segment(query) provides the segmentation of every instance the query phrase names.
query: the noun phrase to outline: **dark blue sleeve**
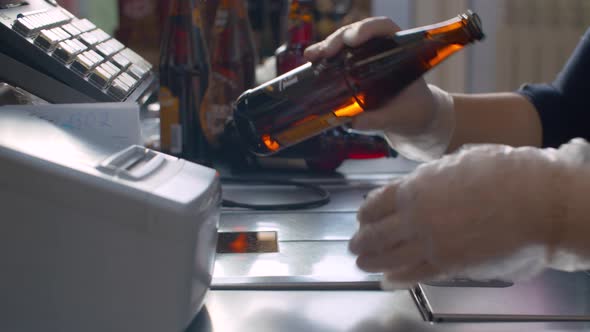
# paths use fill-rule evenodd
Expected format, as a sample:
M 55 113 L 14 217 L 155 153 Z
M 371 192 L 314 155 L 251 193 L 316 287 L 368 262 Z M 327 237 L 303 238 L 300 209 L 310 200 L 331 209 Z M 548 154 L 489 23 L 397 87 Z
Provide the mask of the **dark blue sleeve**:
M 553 83 L 549 84 L 526 84 L 518 92 L 530 100 L 539 112 L 543 130 L 543 147 L 557 147 L 574 138 L 580 137 L 590 141 L 590 30 L 588 30 L 567 63 Z

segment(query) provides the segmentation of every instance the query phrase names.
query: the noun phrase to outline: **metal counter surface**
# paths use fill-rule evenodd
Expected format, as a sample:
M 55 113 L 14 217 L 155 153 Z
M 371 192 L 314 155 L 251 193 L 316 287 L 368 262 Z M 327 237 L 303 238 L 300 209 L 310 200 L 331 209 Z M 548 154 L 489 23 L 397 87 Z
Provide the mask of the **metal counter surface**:
M 264 212 L 227 209 L 222 212 L 219 232 L 259 232 L 274 231 L 277 235 L 277 252 L 263 253 L 241 253 L 217 254 L 212 285 L 212 289 L 339 289 L 378 289 L 379 274 L 367 274 L 356 267 L 355 258 L 348 250 L 348 241 L 357 229 L 356 212 L 369 191 L 379 186 L 376 182 L 358 184 L 323 185 L 332 195 L 332 201 L 323 207 L 293 212 Z M 307 192 L 293 188 L 255 185 L 245 186 L 224 186 L 224 197 L 243 202 L 283 203 L 289 201 L 302 201 L 306 199 Z
M 590 323 L 554 323 L 550 322 L 530 323 L 444 323 L 432 324 L 423 321 L 408 291 L 387 292 L 375 291 L 211 291 L 208 295 L 205 307 L 186 332 L 299 332 L 303 331 L 324 332 L 430 332 L 511 332 L 534 331 L 590 331 Z
M 286 289 L 291 290 L 378 289 L 379 274 L 367 274 L 356 267 L 354 256 L 347 251 L 348 241 L 357 229 L 356 213 L 368 192 L 383 185 L 400 174 L 386 170 L 399 169 L 395 164 L 400 161 L 383 159 L 369 163 L 357 163 L 353 168 L 349 165 L 345 172 L 331 175 L 317 175 L 274 172 L 268 174 L 264 174 L 265 178 L 297 180 L 320 185 L 331 193 L 331 202 L 323 207 L 294 211 L 265 212 L 240 209 L 224 209 L 220 221 L 220 232 L 256 232 L 273 231 L 277 233 L 278 252 L 266 253 L 217 254 L 212 290 L 255 290 Z M 310 200 L 309 192 L 292 186 L 255 184 L 249 185 L 226 183 L 223 187 L 224 198 L 249 204 L 280 204 Z M 259 178 L 260 176 L 249 174 L 250 177 Z
M 329 189 L 333 196 L 332 202 L 323 208 L 292 212 L 261 212 L 233 209 L 224 209 L 219 231 L 277 231 L 280 251 L 277 253 L 226 255 L 218 255 L 212 289 L 208 294 L 204 308 L 187 331 L 218 332 L 233 331 L 280 332 L 318 331 L 322 332 L 399 331 L 409 332 L 418 331 L 520 332 L 525 331 L 590 331 L 590 322 L 499 322 L 429 323 L 424 320 L 409 291 L 386 292 L 378 290 L 379 275 L 364 273 L 356 268 L 353 256 L 347 251 L 347 242 L 356 229 L 356 212 L 367 192 L 412 169 L 416 165 L 404 163 L 401 171 L 394 165 L 397 161 L 386 160 L 373 163 L 358 163 L 344 167 L 342 173 L 336 176 L 313 177 L 305 175 L 288 177 L 297 180 L 318 183 Z M 237 185 L 223 187 L 231 199 L 269 202 L 305 198 L 288 186 L 268 188 L 260 185 L 248 188 Z M 285 178 L 280 174 L 265 174 L 272 178 Z

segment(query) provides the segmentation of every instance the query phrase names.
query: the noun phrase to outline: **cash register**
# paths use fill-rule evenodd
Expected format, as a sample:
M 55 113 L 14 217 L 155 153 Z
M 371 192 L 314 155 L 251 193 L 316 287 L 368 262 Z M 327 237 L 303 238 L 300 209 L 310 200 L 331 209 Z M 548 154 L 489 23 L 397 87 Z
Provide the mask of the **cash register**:
M 70 331 L 101 332 L 141 332 L 183 331 L 201 309 L 212 278 L 219 218 L 220 194 L 219 178 L 215 170 L 162 154 L 138 145 L 122 146 L 108 142 L 120 142 L 120 137 L 104 139 L 79 130 L 68 121 L 52 121 L 51 112 L 39 112 L 44 107 L 67 107 L 58 105 L 40 106 L 0 106 L 0 331 L 20 332 L 25 331 L 64 332 Z M 86 126 L 109 126 L 97 116 L 84 119 Z
M 147 100 L 157 87 L 157 77 L 148 61 L 87 19 L 77 17 L 60 6 L 53 0 L 0 0 L 0 76 L 0 80 L 23 89 L 51 103 L 124 102 L 141 102 Z
M 139 109 L 157 88 L 157 77 L 148 61 L 87 19 L 77 17 L 51 0 L 0 0 L 0 80 L 35 96 L 35 105 L 0 107 L 0 276 L 0 331 L 90 332 L 183 331 L 201 309 L 212 278 L 221 200 L 219 176 L 215 170 L 145 148 L 139 140 Z M 123 126 L 116 119 L 125 115 L 133 126 Z

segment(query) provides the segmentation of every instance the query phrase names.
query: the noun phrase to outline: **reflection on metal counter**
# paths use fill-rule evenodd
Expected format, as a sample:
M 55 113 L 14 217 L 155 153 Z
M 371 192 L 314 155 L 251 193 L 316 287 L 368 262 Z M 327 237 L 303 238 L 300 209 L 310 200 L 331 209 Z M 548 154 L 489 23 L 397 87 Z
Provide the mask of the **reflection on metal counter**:
M 398 159 L 349 160 L 339 169 L 339 173 L 325 174 L 296 173 L 273 171 L 263 173 L 269 179 L 289 179 L 321 186 L 330 193 L 331 201 L 324 206 L 292 212 L 283 210 L 272 212 L 253 211 L 231 208 L 224 209 L 220 221 L 220 232 L 277 232 L 277 252 L 265 253 L 257 252 L 217 254 L 212 289 L 289 289 L 316 289 L 343 290 L 379 289 L 380 274 L 367 274 L 356 267 L 354 256 L 347 249 L 348 241 L 357 229 L 356 212 L 368 192 L 415 168 L 417 164 Z M 239 183 L 228 183 L 223 186 L 224 198 L 245 203 L 283 204 L 309 200 L 309 191 L 289 185 L 268 185 L 261 183 L 250 185 Z M 260 174 L 253 173 L 254 178 Z
M 276 252 L 262 252 L 258 250 L 217 250 L 225 253 L 217 254 L 212 289 L 322 289 L 337 290 L 379 289 L 380 274 L 368 274 L 356 268 L 354 256 L 348 252 L 347 245 L 349 239 L 356 230 L 356 211 L 363 200 L 367 192 L 379 185 L 380 181 L 360 184 L 349 181 L 341 180 L 337 183 L 323 183 L 322 187 L 330 192 L 332 199 L 330 203 L 322 207 L 295 212 L 279 211 L 271 213 L 258 211 L 254 212 L 235 209 L 226 209 L 222 215 L 220 226 L 220 232 L 231 234 L 246 234 L 269 233 L 276 234 Z M 224 187 L 224 196 L 241 201 L 276 203 L 305 199 L 306 192 L 289 186 L 278 186 L 233 184 Z M 245 245 L 238 240 L 233 246 L 239 249 Z
M 332 201 L 324 207 L 293 212 L 265 212 L 224 209 L 220 223 L 220 231 L 232 233 L 272 232 L 277 234 L 277 252 L 262 252 L 226 253 L 217 255 L 214 277 L 212 285 L 213 290 L 346 290 L 346 293 L 331 292 L 320 295 L 330 299 L 335 294 L 362 294 L 348 291 L 378 290 L 381 275 L 366 273 L 356 268 L 355 257 L 348 252 L 348 241 L 357 229 L 356 212 L 366 193 L 387 181 L 384 175 L 394 176 L 392 171 L 412 171 L 410 165 L 399 165 L 396 169 L 393 158 L 386 165 L 379 163 L 371 165 L 364 163 L 347 168 L 340 178 L 332 177 L 301 177 L 311 183 L 320 184 L 332 194 Z M 517 282 L 456 279 L 435 283 L 421 284 L 411 291 L 424 320 L 444 324 L 424 325 L 426 330 L 453 330 L 460 322 L 590 321 L 590 275 L 583 273 L 566 273 L 549 270 L 532 280 Z M 291 187 L 249 186 L 233 184 L 224 187 L 224 195 L 232 199 L 247 201 L 281 202 L 301 199 L 303 194 Z M 379 292 L 371 292 L 372 296 L 386 296 Z M 465 330 L 472 330 L 472 324 Z
M 6 106 L 0 110 L 0 251 L 2 270 L 0 277 L 0 331 L 142 331 L 146 332 L 179 331 L 184 330 L 201 308 L 212 277 L 219 216 L 220 194 L 219 178 L 214 170 L 134 145 L 121 150 L 117 146 L 82 135 L 80 130 L 57 121 L 48 121 L 37 113 Z
M 268 232 L 262 231 L 257 232 L 222 232 L 218 233 L 217 253 L 231 253 L 235 254 L 246 253 L 263 253 L 278 252 L 277 233 L 273 231 Z
M 490 321 L 590 321 L 590 275 L 582 272 L 573 273 L 548 270 L 539 276 L 531 280 L 513 283 L 496 281 L 476 282 L 470 280 L 458 279 L 443 284 L 437 283 L 422 284 L 413 289 L 412 293 L 425 319 L 430 321 L 441 322 Z

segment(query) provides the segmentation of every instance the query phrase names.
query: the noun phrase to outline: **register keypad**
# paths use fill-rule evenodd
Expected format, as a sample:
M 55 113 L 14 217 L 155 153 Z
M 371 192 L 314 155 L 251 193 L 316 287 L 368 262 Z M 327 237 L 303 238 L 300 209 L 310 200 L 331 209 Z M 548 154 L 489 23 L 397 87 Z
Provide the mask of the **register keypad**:
M 66 40 L 72 37 L 71 35 L 63 29 L 59 27 L 47 30 L 42 30 L 35 40 L 35 44 L 47 51 L 53 51 L 56 47 L 58 43 Z
M 121 69 L 124 70 L 128 68 L 130 66 L 131 62 L 130 60 L 120 53 L 117 53 L 112 57 L 113 63 Z
M 25 14 L 21 14 L 14 24 L 13 29 L 26 37 L 34 36 L 42 30 L 48 29 L 62 25 L 70 21 L 73 18 L 64 11 L 60 9 L 56 9 L 37 13 Z
M 75 39 L 70 39 L 59 43 L 56 50 L 53 53 L 56 58 L 63 62 L 67 64 L 71 63 L 74 59 L 75 56 L 82 52 L 86 50 L 86 46 L 79 41 Z
M 76 60 L 72 65 L 73 69 L 85 76 L 90 73 L 90 71 L 103 62 L 104 58 L 96 53 L 95 51 L 91 50 L 83 53 L 77 56 Z
M 92 46 L 103 42 L 109 39 L 110 39 L 110 37 L 107 33 L 100 29 L 96 29 L 82 34 L 79 37 L 80 41 L 81 41 L 88 46 Z
M 73 20 L 71 24 L 82 33 L 83 32 L 91 31 L 92 30 L 96 29 L 96 26 L 91 22 L 87 19 L 81 19 L 79 20 Z
M 106 63 L 101 65 L 94 69 L 90 77 L 91 82 L 92 82 L 100 88 L 105 88 L 111 81 L 115 76 L 116 74 Z
M 87 19 L 78 19 L 72 14 L 61 8 L 57 8 L 44 11 L 19 14 L 12 26 L 13 30 L 30 41 L 50 56 L 58 60 L 64 66 L 117 100 L 123 100 L 133 91 L 152 69 L 152 65 L 142 57 L 99 28 Z
M 127 72 L 127 73 L 133 77 L 138 80 L 142 79 L 147 73 L 148 71 L 148 69 L 142 67 L 136 64 L 132 64 L 129 68 Z
M 81 34 L 82 33 L 81 30 L 80 30 L 73 25 L 75 24 L 69 23 L 71 24 L 66 24 L 60 27 L 62 28 L 62 29 L 72 36 L 75 37 Z

